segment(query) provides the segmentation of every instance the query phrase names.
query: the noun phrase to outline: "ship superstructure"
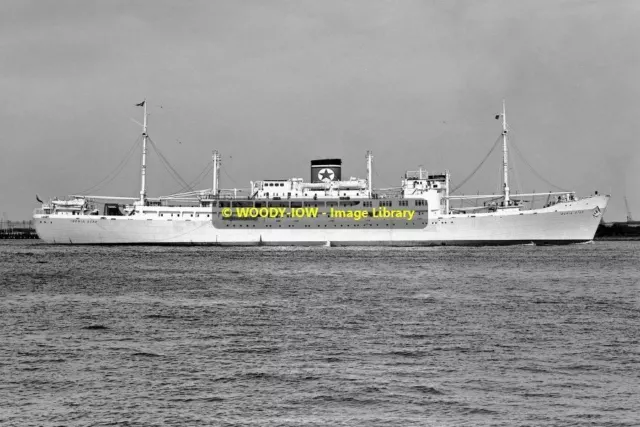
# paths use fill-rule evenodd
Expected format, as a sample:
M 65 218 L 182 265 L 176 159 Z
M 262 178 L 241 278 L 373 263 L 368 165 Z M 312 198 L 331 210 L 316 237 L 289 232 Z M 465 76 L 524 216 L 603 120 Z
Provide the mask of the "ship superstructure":
M 367 178 L 342 178 L 342 161 L 336 158 L 311 160 L 311 179 L 295 178 L 252 181 L 248 190 L 239 195 L 237 190 L 220 190 L 221 155 L 215 150 L 213 154 L 213 180 L 211 189 L 151 199 L 146 194 L 147 111 L 145 102 L 138 105 L 144 107 L 142 163 L 140 197 L 124 198 L 78 195 L 45 203 L 34 214 L 36 231 L 45 242 L 59 244 L 152 244 L 253 245 L 391 245 L 395 246 L 523 244 L 558 244 L 591 241 L 606 207 L 609 196 L 597 195 L 580 199 L 572 192 L 535 193 L 512 195 L 509 186 L 507 128 L 504 104 L 502 115 L 503 165 L 503 194 L 498 198 L 494 195 L 458 196 L 450 195 L 450 171 L 434 172 L 421 169 L 406 172 L 398 188 L 375 189 L 372 182 L 373 156 L 371 152 L 366 153 Z M 452 201 L 462 199 L 485 200 L 481 207 L 453 208 Z M 527 207 L 523 197 L 545 196 L 550 201 L 541 208 Z

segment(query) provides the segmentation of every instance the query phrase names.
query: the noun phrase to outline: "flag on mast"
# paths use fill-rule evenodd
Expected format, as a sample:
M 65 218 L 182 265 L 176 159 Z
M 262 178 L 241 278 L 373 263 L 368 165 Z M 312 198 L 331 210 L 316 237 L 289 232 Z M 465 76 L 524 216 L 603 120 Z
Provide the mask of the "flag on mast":
M 141 106 L 141 107 L 145 105 L 146 100 L 142 101 L 142 102 L 135 105 L 136 106 Z

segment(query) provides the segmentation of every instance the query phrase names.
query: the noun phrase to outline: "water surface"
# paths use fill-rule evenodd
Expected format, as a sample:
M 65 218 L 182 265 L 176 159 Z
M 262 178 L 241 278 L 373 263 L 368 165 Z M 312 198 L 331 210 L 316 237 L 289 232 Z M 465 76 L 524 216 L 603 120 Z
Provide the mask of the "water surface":
M 630 426 L 639 424 L 640 368 L 640 242 L 605 242 L 557 247 L 317 248 L 260 248 L 48 246 L 36 241 L 0 242 L 0 426 L 157 425 L 319 426 L 528 425 Z

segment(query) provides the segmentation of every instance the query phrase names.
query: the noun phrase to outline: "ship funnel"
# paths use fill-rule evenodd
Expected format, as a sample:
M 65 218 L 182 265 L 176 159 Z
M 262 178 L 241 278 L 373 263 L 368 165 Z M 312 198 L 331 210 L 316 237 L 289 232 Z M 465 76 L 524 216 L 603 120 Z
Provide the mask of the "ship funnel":
M 320 159 L 311 161 L 311 183 L 320 183 L 334 181 L 341 181 L 341 166 L 342 162 L 341 159 Z

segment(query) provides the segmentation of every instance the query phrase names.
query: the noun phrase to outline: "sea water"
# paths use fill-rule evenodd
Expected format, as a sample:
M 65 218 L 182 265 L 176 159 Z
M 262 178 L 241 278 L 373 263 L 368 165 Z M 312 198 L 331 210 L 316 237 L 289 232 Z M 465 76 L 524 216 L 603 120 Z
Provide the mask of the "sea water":
M 271 248 L 50 246 L 37 241 L 0 242 L 0 426 L 206 425 L 236 426 L 417 426 L 434 425 L 625 426 L 640 425 L 640 242 L 608 242 L 563 246 L 392 248 Z

